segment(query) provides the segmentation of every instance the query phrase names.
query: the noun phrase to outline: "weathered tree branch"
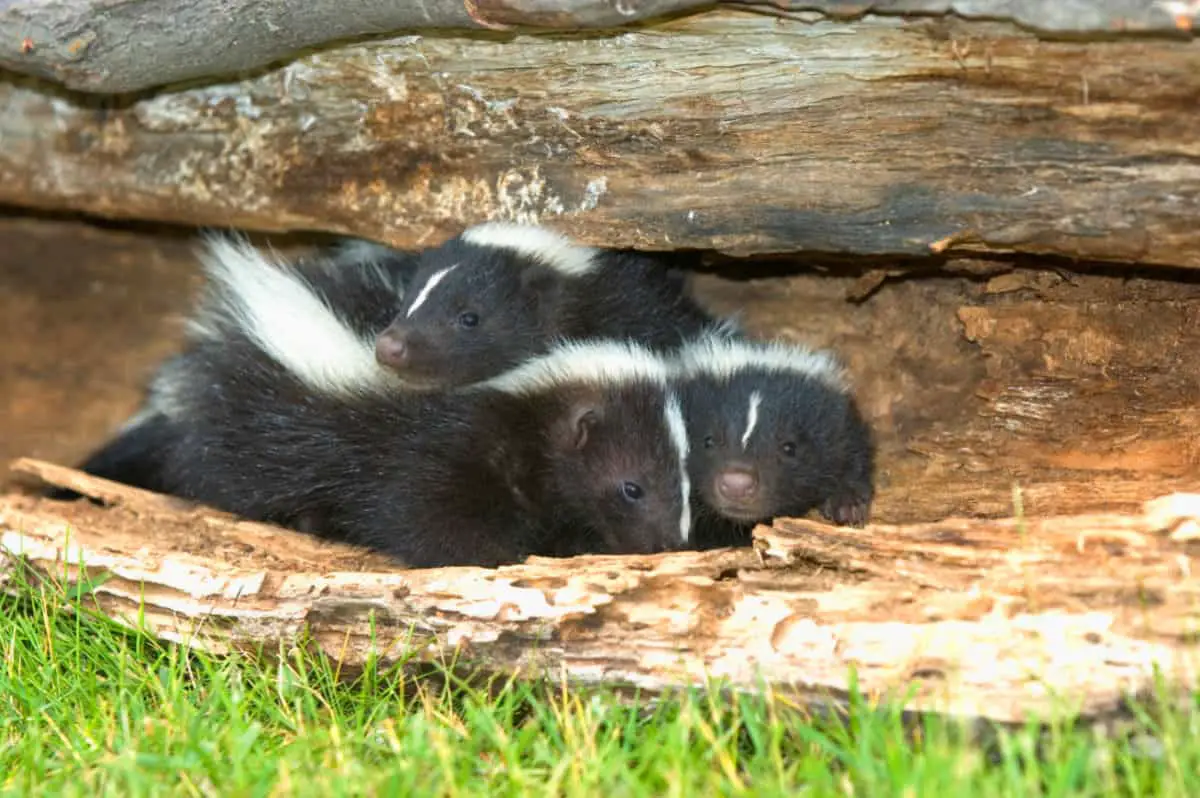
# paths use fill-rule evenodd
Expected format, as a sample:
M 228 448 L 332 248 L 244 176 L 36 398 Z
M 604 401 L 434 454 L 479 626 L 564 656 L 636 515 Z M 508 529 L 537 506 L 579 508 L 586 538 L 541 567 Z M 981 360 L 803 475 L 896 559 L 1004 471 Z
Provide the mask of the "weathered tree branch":
M 309 48 L 342 40 L 407 30 L 503 30 L 514 26 L 570 30 L 608 28 L 708 4 L 712 0 L 569 0 L 430 0 L 418 3 L 369 0 L 285 0 L 228 2 L 224 0 L 70 0 L 53 4 L 38 0 L 0 0 L 0 67 L 54 81 L 76 90 L 102 93 L 132 93 L 180 81 L 216 77 L 256 69 Z
M 1195 163 L 1194 99 L 1200 91 L 1200 51 L 1189 42 L 1128 40 L 1096 45 L 1040 41 L 1007 25 L 923 23 L 875 17 L 849 27 L 831 22 L 812 25 L 720 11 L 614 37 L 519 37 L 511 42 L 415 37 L 313 55 L 240 83 L 207 86 L 103 108 L 24 86 L 0 83 L 0 203 L 207 225 L 234 225 L 267 230 L 314 228 L 368 236 L 407 246 L 428 245 L 485 218 L 537 220 L 592 243 L 655 249 L 714 248 L 737 254 L 810 251 L 890 256 L 1012 251 L 1151 264 L 1200 266 L 1200 176 Z
M 774 689 L 817 701 L 843 693 L 852 666 L 866 694 L 893 699 L 915 686 L 907 708 L 1013 722 L 1073 707 L 1088 715 L 1104 715 L 1129 695 L 1151 688 L 1155 667 L 1181 688 L 1196 684 L 1196 625 L 1200 584 L 1191 570 L 1199 497 L 1174 496 L 1149 505 L 1144 515 L 1098 515 L 840 529 L 806 521 L 784 521 L 756 530 L 753 548 L 639 557 L 532 558 L 525 564 L 493 570 L 474 568 L 402 570 L 377 557 L 107 483 L 49 464 L 21 460 L 15 468 L 46 482 L 72 487 L 106 500 L 111 506 L 52 502 L 15 494 L 0 497 L 0 544 L 6 554 L 51 575 L 109 575 L 94 591 L 102 611 L 127 625 L 141 617 L 152 634 L 215 652 L 292 643 L 306 633 L 337 661 L 361 666 L 373 650 L 385 663 L 407 655 L 434 662 L 455 651 L 495 671 L 568 678 L 572 682 L 634 685 L 652 692 L 723 678 L 733 690 Z
M 537 28 L 564 31 L 611 28 L 715 5 L 717 0 L 571 0 L 431 0 L 419 3 L 380 2 L 376 0 L 304 0 L 227 2 L 223 0 L 69 0 L 49 4 L 41 0 L 0 0 L 0 67 L 60 82 L 71 89 L 107 93 L 135 92 L 180 81 L 216 77 L 258 68 L 306 49 L 337 41 L 404 30 Z M 837 18 L 856 18 L 868 13 L 931 15 L 955 14 L 969 18 L 1008 20 L 1028 28 L 1051 33 L 1161 33 L 1190 27 L 1191 13 L 1172 12 L 1173 4 L 1133 0 L 1061 0 L 1051 3 L 1034 0 L 905 0 L 887 3 L 785 0 L 763 3 L 732 0 L 731 5 L 747 5 L 774 10 L 814 10 Z

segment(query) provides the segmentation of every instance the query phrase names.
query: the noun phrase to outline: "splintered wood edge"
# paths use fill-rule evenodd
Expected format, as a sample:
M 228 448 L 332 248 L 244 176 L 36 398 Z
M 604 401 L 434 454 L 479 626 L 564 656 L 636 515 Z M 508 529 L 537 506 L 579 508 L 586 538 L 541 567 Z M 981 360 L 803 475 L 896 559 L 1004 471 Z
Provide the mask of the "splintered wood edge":
M 938 523 L 849 529 L 789 518 L 755 530 L 753 548 L 640 556 L 536 557 L 513 567 L 343 571 L 247 568 L 238 553 L 226 551 L 217 537 L 261 533 L 300 552 L 315 545 L 349 550 L 268 525 L 257 525 L 37 460 L 21 459 L 12 468 L 27 476 L 105 500 L 110 508 L 74 506 L 68 519 L 63 504 L 19 494 L 0 495 L 0 547 L 5 575 L 24 562 L 42 576 L 72 584 L 102 575 L 92 592 L 100 611 L 117 622 L 212 653 L 293 645 L 306 636 L 342 665 L 359 668 L 369 661 L 474 662 L 490 670 L 592 685 L 632 686 L 655 693 L 717 681 L 735 691 L 783 693 L 815 707 L 843 700 L 851 669 L 857 670 L 858 688 L 869 697 L 899 702 L 906 710 L 1018 723 L 1070 711 L 1099 718 L 1119 709 L 1129 695 L 1152 692 L 1157 672 L 1181 690 L 1196 687 L 1197 661 L 1194 637 L 1176 624 L 1167 634 L 1128 635 L 1116 624 L 1122 608 L 1102 601 L 1078 611 L 1021 605 L 1020 579 L 1096 582 L 1101 597 L 1123 578 L 1159 589 L 1174 621 L 1191 625 L 1200 585 L 1191 574 L 1188 543 L 1170 538 L 1200 515 L 1200 497 L 1181 493 L 1150 502 L 1144 515 L 1101 514 L 1034 519 L 948 520 Z M 165 550 L 152 532 L 165 523 L 186 523 L 205 553 Z M 1117 576 L 1070 569 L 1097 547 L 1126 551 Z M 105 522 L 121 512 L 146 532 L 133 538 Z

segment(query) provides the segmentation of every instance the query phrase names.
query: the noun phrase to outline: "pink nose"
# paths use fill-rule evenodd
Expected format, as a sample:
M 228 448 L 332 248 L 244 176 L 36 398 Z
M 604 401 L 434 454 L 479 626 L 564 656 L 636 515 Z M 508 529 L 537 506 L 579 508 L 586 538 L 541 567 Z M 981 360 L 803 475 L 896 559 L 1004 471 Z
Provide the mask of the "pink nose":
M 718 494 L 729 501 L 744 501 L 753 497 L 757 492 L 759 483 L 756 471 L 738 468 L 731 468 L 726 470 L 719 472 L 716 478 L 716 486 Z
M 396 368 L 402 368 L 407 364 L 409 353 L 406 340 L 402 335 L 391 333 L 385 331 L 376 338 L 375 356 L 378 363 L 385 366 Z

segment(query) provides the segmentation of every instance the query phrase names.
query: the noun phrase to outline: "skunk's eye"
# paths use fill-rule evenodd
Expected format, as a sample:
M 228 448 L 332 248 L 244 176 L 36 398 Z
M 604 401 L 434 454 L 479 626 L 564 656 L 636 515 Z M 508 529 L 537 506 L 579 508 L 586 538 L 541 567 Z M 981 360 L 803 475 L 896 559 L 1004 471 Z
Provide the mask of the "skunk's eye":
M 710 449 L 717 445 L 713 436 L 709 435 L 704 438 L 703 444 L 706 449 Z
M 795 457 L 797 448 L 794 442 L 785 442 L 781 448 L 784 455 L 788 457 Z
M 478 325 L 479 321 L 479 315 L 473 312 L 464 312 L 458 316 L 458 322 L 461 327 L 472 328 Z
M 632 502 L 637 502 L 643 497 L 644 492 L 641 486 L 635 483 L 627 481 L 622 484 L 621 489 L 622 495 L 628 500 Z

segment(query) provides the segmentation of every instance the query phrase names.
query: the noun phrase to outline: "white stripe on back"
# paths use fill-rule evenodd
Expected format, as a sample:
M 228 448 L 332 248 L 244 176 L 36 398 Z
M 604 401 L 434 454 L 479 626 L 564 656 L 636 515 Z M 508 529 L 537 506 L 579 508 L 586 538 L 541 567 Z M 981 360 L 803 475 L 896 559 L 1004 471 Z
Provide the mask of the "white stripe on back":
M 286 262 L 272 260 L 243 239 L 207 235 L 202 258 L 209 282 L 210 295 L 206 304 L 188 323 L 192 335 L 220 341 L 224 324 L 231 323 L 253 341 L 266 354 L 315 390 L 329 394 L 375 389 L 394 383 L 389 373 L 376 364 L 372 342 L 361 340 Z M 169 403 L 173 383 L 168 373 L 159 378 L 164 395 L 159 401 Z
M 456 264 L 446 267 L 434 273 L 422 288 L 407 311 L 406 318 L 411 317 L 416 310 L 427 300 L 430 293 L 448 274 L 461 264 Z
M 665 386 L 670 378 L 670 369 L 666 360 L 643 346 L 629 340 L 594 339 L 577 341 L 560 341 L 547 353 L 530 359 L 488 380 L 476 384 L 475 389 L 493 389 L 516 395 L 527 395 L 549 390 L 571 383 L 585 383 L 598 386 L 611 386 L 642 382 Z
M 740 340 L 726 337 L 729 331 L 717 331 L 702 335 L 678 351 L 675 370 L 686 378 L 706 375 L 721 379 L 729 379 L 748 370 L 759 370 L 768 372 L 812 377 L 837 390 L 847 390 L 841 362 L 831 351 L 810 349 L 804 346 L 775 341 Z
M 552 230 L 541 226 L 508 222 L 493 221 L 473 226 L 462 233 L 460 237 L 462 241 L 477 246 L 508 250 L 537 260 L 549 268 L 569 276 L 577 276 L 587 273 L 596 267 L 594 256 L 598 253 L 594 248 L 578 245 L 568 238 Z

